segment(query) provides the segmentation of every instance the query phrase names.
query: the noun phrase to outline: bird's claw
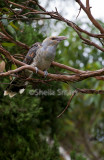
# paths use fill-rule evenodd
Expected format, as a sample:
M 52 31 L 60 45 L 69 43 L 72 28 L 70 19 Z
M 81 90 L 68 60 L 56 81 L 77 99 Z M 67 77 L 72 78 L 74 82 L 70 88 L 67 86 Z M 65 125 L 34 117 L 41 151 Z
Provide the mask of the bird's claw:
M 48 74 L 48 72 L 46 71 L 44 71 L 44 77 L 46 78 Z
M 38 69 L 39 68 L 35 67 L 36 71 L 36 75 L 38 73 Z

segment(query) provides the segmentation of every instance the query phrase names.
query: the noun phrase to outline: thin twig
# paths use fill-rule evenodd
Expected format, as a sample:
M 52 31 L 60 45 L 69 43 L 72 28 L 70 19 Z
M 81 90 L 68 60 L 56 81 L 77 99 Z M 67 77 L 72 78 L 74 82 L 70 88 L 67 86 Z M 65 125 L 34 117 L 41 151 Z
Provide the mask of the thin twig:
M 4 18 L 0 17 L 0 21 L 2 19 L 15 20 L 24 20 L 25 21 L 30 20 L 28 21 L 33 20 L 39 20 L 44 19 L 42 20 L 47 19 L 51 19 L 51 17 L 42 17 L 36 18 L 32 18 L 24 17 L 26 18 L 22 17 L 17 17 L 19 18 L 15 17 L 17 18 L 12 17 L 8 18 L 10 17 Z
M 70 105 L 71 102 L 73 98 L 77 93 L 77 91 L 75 90 L 69 100 L 66 107 L 65 108 L 57 117 L 57 118 L 61 117 L 63 113 L 67 110 Z
M 76 18 L 77 19 L 80 14 L 81 10 L 81 8 L 80 6 L 79 12 Z
M 76 88 L 77 91 L 84 94 L 104 94 L 104 90 L 100 90 L 88 89 L 84 89 Z

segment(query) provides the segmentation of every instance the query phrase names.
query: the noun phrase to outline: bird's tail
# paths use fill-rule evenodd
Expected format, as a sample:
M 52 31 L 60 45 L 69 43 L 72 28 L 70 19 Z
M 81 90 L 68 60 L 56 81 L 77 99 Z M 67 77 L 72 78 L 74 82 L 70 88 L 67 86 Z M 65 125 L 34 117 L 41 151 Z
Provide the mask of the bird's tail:
M 14 97 L 16 94 L 17 93 L 7 90 L 4 91 L 4 96 L 10 95 L 9 96 L 10 98 Z
M 10 95 L 9 96 L 10 98 L 14 97 L 17 93 L 18 92 L 14 92 L 11 90 L 5 90 L 4 92 L 4 96 Z M 25 90 L 25 88 L 21 89 L 20 88 L 19 93 L 22 94 Z
M 13 97 L 18 93 L 22 94 L 25 90 L 26 86 L 28 83 L 27 81 L 23 81 L 23 80 L 19 78 L 16 78 L 13 80 L 12 81 L 8 86 L 4 92 L 4 96 L 10 95 L 8 96 L 11 98 Z
M 8 86 L 4 92 L 4 96 L 9 95 L 10 98 L 14 97 L 17 93 L 18 93 L 22 94 L 25 90 L 26 86 L 28 85 L 28 81 L 25 81 L 24 79 L 25 79 L 32 76 L 33 73 L 31 71 L 27 70 L 23 71 L 20 71 L 18 75 L 20 76 L 18 77 L 17 77 L 13 80 L 11 82 L 9 86 L 8 84 Z M 23 80 L 23 76 L 24 78 Z

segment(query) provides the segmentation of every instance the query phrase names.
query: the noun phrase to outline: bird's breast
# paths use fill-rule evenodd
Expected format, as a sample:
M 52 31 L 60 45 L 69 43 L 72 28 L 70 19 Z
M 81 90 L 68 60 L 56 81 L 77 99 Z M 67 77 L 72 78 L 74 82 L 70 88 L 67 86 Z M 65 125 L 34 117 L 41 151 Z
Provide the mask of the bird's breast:
M 55 50 L 54 52 L 48 48 L 49 49 L 44 50 L 42 47 L 41 49 L 37 54 L 37 55 L 34 59 L 32 66 L 35 66 L 42 70 L 47 70 L 50 66 L 55 57 Z

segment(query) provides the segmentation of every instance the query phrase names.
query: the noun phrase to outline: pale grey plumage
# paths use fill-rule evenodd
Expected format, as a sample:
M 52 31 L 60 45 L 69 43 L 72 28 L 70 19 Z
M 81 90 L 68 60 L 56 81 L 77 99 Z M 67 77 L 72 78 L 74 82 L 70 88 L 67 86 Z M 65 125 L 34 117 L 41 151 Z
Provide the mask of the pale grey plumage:
M 49 37 L 47 38 L 41 43 L 38 42 L 33 45 L 32 46 L 28 52 L 23 62 L 39 69 L 43 71 L 47 71 L 55 57 L 57 45 L 59 44 L 59 42 L 66 39 L 66 37 L 62 36 L 55 36 L 57 37 L 53 36 L 55 37 Z M 19 78 L 15 78 L 12 82 L 7 88 L 5 92 L 4 90 L 4 95 L 10 95 L 8 96 L 13 97 L 18 91 L 21 95 L 23 92 L 25 87 L 28 83 L 26 81 L 25 85 L 22 81 L 20 85 L 17 85 L 19 81 Z M 27 74 L 29 78 L 30 77 L 32 76 L 32 72 L 28 70 L 26 70 L 26 74 Z

